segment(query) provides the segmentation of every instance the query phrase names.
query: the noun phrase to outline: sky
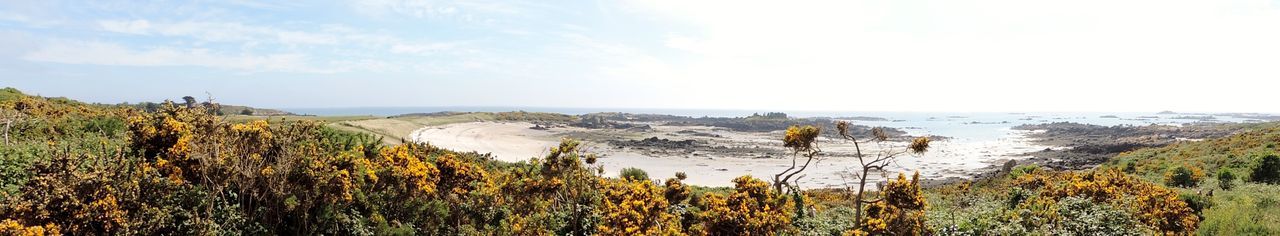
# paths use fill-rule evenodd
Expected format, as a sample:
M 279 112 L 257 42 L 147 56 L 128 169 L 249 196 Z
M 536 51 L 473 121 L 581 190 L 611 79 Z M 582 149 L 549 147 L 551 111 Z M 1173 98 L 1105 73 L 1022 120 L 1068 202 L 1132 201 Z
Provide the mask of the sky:
M 409 0 L 317 1 L 46 1 L 0 0 L 0 87 L 15 87 L 29 93 L 104 103 L 156 101 L 190 95 L 223 103 L 275 108 L 450 106 L 485 106 L 870 111 L 1034 112 L 1039 111 L 1125 111 L 1280 112 L 1280 0 L 969 0 L 707 1 L 673 0 L 563 1 L 559 0 L 463 1 Z

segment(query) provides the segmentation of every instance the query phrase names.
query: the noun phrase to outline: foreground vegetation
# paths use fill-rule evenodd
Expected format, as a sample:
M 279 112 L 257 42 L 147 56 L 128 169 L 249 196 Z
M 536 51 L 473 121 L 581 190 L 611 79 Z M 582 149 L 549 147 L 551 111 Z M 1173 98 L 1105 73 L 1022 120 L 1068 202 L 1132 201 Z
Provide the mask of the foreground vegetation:
M 774 182 L 746 176 L 735 179 L 733 188 L 705 188 L 683 184 L 683 173 L 653 181 L 643 170 L 629 170 L 619 177 L 605 176 L 594 155 L 580 151 L 578 141 L 564 140 L 546 156 L 519 163 L 508 163 L 420 144 L 387 144 L 372 134 L 339 129 L 336 121 L 281 119 L 239 119 L 217 114 L 217 103 L 165 102 L 151 112 L 128 106 L 86 104 L 67 99 L 27 96 L 13 89 L 0 90 L 0 115 L 4 138 L 0 155 L 0 234 L 151 234 L 534 235 L 990 235 L 1050 234 L 1089 235 L 1205 234 L 1274 233 L 1276 188 L 1271 183 L 1261 157 L 1274 152 L 1279 130 L 1265 129 L 1222 139 L 1126 153 L 1100 169 L 1083 172 L 1056 172 L 1030 166 L 1018 167 L 1000 178 L 924 189 L 918 175 L 898 174 L 879 189 L 858 195 L 855 189 L 799 190 L 788 185 L 791 174 L 774 176 Z M 807 159 L 822 156 L 813 145 L 820 130 L 814 127 L 796 127 L 780 140 Z M 1225 183 L 1203 175 L 1223 170 L 1237 177 Z M 926 138 L 907 150 L 923 152 L 928 147 Z M 502 116 L 494 119 L 532 119 Z
M 1270 124 L 1260 128 L 1223 138 L 1194 142 L 1185 142 L 1162 148 L 1139 150 L 1119 155 L 1103 168 L 1119 170 L 1139 176 L 1146 180 L 1176 187 L 1181 197 L 1194 205 L 1197 211 L 1204 219 L 1198 233 L 1206 235 L 1280 235 L 1280 188 L 1280 164 L 1280 157 L 1276 157 L 1280 149 L 1280 125 Z

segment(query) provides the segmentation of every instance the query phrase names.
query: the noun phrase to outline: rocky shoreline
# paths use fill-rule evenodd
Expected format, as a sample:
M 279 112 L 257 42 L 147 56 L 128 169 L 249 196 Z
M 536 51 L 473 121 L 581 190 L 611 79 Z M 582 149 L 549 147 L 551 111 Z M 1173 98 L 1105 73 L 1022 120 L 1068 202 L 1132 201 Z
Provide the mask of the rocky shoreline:
M 1093 168 L 1108 161 L 1117 154 L 1143 148 L 1160 147 L 1179 142 L 1224 137 L 1246 129 L 1249 124 L 1213 123 L 1189 123 L 1178 126 L 1162 125 L 1132 126 L 1128 125 L 1106 126 L 1065 122 L 1015 126 L 1013 129 L 1042 131 L 1030 134 L 1033 143 L 1055 147 L 1022 154 L 1026 159 L 1016 161 L 1010 160 L 998 165 L 991 165 L 978 174 L 973 179 L 983 179 L 1006 174 L 1015 166 L 1032 164 L 1055 170 L 1083 170 Z
M 595 113 L 576 115 L 522 113 L 503 116 L 508 118 L 423 128 L 413 134 L 414 139 L 466 151 L 492 152 L 503 159 L 514 162 L 545 154 L 547 146 L 566 137 L 581 140 L 590 152 L 599 154 L 601 165 L 610 171 L 631 167 L 641 168 L 656 176 L 672 175 L 676 172 L 696 172 L 705 174 L 689 178 L 691 184 L 719 186 L 740 175 L 770 175 L 789 166 L 792 154 L 779 143 L 784 130 L 791 125 L 815 125 L 826 131 L 818 138 L 824 157 L 809 171 L 804 185 L 819 188 L 838 188 L 848 167 L 854 165 L 853 144 L 834 137 L 833 121 L 845 119 L 873 120 L 869 117 L 817 118 L 793 118 L 781 113 L 768 113 L 742 117 L 696 117 L 621 113 Z M 937 143 L 935 150 L 925 155 L 899 160 L 902 164 L 882 173 L 875 173 L 877 179 L 902 171 L 918 170 L 924 176 L 926 185 L 938 185 L 1000 176 L 1017 165 L 1034 164 L 1050 169 L 1073 170 L 1093 168 L 1119 153 L 1141 148 L 1158 147 L 1178 142 L 1226 136 L 1246 128 L 1249 123 L 1190 123 L 1182 125 L 1106 126 L 1077 123 L 1059 122 L 1010 126 L 1008 135 L 993 139 L 950 138 L 933 135 L 915 126 L 883 129 L 890 138 L 883 144 L 861 146 L 864 152 L 872 147 L 872 152 L 899 147 L 916 135 L 927 135 Z M 951 124 L 965 126 L 997 126 L 1012 122 L 997 120 L 961 120 Z M 849 130 L 863 141 L 871 136 L 872 126 L 856 125 Z M 468 114 L 433 114 L 444 120 L 460 120 Z

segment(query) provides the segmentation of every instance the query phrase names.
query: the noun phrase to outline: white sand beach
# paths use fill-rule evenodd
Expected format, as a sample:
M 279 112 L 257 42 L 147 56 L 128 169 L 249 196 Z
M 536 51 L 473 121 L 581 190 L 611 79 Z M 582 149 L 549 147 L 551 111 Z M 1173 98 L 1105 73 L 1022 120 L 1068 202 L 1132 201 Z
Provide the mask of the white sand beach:
M 607 175 L 616 176 L 620 169 L 630 167 L 643 169 L 654 179 L 670 178 L 677 172 L 688 173 L 687 183 L 706 186 L 732 186 L 731 179 L 744 175 L 751 175 L 764 180 L 791 166 L 791 156 L 763 158 L 758 153 L 744 152 L 657 152 L 611 146 L 604 143 L 612 138 L 601 138 L 594 134 L 584 141 L 585 151 L 598 154 L 602 157 L 597 164 L 604 166 Z M 497 160 L 516 162 L 544 155 L 565 136 L 584 136 L 584 132 L 604 131 L 570 127 L 554 127 L 547 130 L 530 129 L 534 124 L 523 122 L 469 122 L 421 128 L 413 132 L 409 139 L 459 151 L 473 151 L 493 154 Z M 1011 131 L 1008 135 L 994 141 L 970 141 L 955 139 L 934 142 L 929 152 L 923 155 L 902 155 L 886 173 L 872 173 L 870 178 L 896 177 L 893 173 L 919 171 L 924 178 L 968 177 L 982 169 L 1005 160 L 1026 158 L 1018 155 L 1047 148 L 1032 144 L 1025 138 L 1024 131 Z M 630 135 L 640 137 L 650 136 L 675 139 L 698 139 L 711 144 L 725 146 L 753 146 L 781 149 L 781 132 L 737 132 L 702 126 L 654 126 L 653 130 Z M 822 138 L 819 143 L 825 154 L 804 172 L 800 183 L 803 188 L 837 188 L 845 185 L 850 168 L 855 168 L 858 159 L 852 157 L 852 144 Z M 899 142 L 887 142 L 882 144 L 863 145 L 864 153 L 870 154 L 888 148 L 901 148 L 906 144 Z M 719 135 L 714 138 L 675 135 L 679 130 L 692 130 Z
M 416 130 L 410 135 L 410 141 L 421 142 L 458 151 L 474 151 L 482 153 L 492 153 L 497 160 L 512 162 L 527 160 L 533 157 L 545 155 L 550 148 L 558 144 L 560 139 L 553 133 L 547 131 L 530 129 L 533 124 L 522 122 L 505 123 L 493 122 L 470 122 L 427 127 Z

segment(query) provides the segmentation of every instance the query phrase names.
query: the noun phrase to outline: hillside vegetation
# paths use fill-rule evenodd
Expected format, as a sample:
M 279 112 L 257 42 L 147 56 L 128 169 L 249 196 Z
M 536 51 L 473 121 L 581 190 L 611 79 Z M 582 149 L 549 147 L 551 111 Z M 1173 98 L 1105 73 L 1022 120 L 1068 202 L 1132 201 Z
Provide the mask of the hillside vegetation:
M 684 172 L 671 176 L 649 176 L 639 169 L 627 170 L 622 177 L 605 176 L 594 155 L 580 151 L 579 142 L 566 139 L 542 157 L 515 164 L 415 143 L 386 144 L 373 134 L 340 129 L 345 124 L 387 119 L 352 120 L 234 119 L 217 115 L 217 103 L 188 106 L 166 102 L 153 112 L 125 106 L 87 104 L 67 99 L 29 96 L 13 89 L 0 90 L 0 119 L 5 138 L 0 154 L 0 234 L 119 234 L 416 235 L 1026 235 L 1109 235 L 1270 233 L 1274 220 L 1274 181 L 1243 182 L 1210 196 L 1186 194 L 1220 187 L 1214 178 L 1199 178 L 1193 187 L 1166 187 L 1168 168 L 1192 159 L 1205 163 L 1190 174 L 1228 169 L 1245 180 L 1271 172 L 1254 172 L 1254 157 L 1274 151 L 1276 129 L 1258 130 L 1220 140 L 1187 143 L 1127 153 L 1101 169 L 1079 172 L 1056 172 L 1030 166 L 1018 167 L 999 178 L 924 189 L 918 175 L 903 174 L 858 197 L 852 189 L 799 190 L 785 182 L 743 176 L 733 180 L 733 188 L 707 188 L 683 184 Z M 478 119 L 527 120 L 572 118 L 528 113 L 471 113 L 440 116 L 397 117 L 392 119 L 417 125 Z M 779 141 L 807 157 L 820 156 L 816 141 L 823 128 L 792 126 Z M 928 151 L 928 138 L 917 138 L 908 149 L 913 153 Z M 853 139 L 846 123 L 836 124 L 839 135 Z M 889 139 L 885 131 L 877 131 L 872 139 Z M 1242 219 L 1262 218 L 1254 224 Z
M 1204 220 L 1200 228 L 1200 233 L 1206 235 L 1280 235 L 1280 184 L 1280 162 L 1277 154 L 1280 150 L 1280 125 L 1270 124 L 1263 127 L 1228 137 L 1195 142 L 1183 142 L 1163 148 L 1137 150 L 1119 155 L 1103 168 L 1116 169 L 1137 175 L 1149 181 L 1177 187 L 1185 199 L 1191 200 L 1199 205 Z

